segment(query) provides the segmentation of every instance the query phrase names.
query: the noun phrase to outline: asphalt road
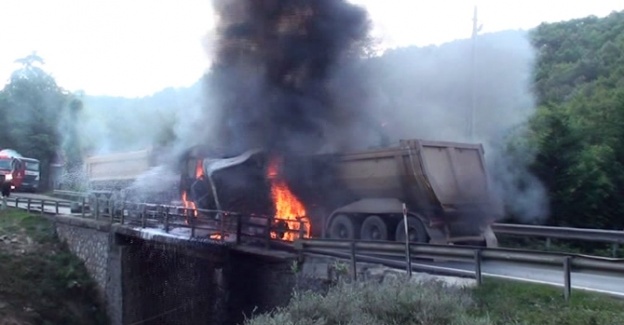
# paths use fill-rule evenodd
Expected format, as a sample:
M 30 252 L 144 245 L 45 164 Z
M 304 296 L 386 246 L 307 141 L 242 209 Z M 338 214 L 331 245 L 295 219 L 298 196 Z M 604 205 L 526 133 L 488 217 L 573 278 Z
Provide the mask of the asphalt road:
M 509 262 L 485 261 L 482 265 L 482 273 L 484 277 L 493 277 L 562 286 L 564 282 L 563 267 L 559 268 L 547 266 L 525 264 Z M 611 274 L 602 274 L 583 271 L 575 271 L 573 270 L 571 274 L 571 283 L 573 288 L 578 289 L 609 294 L 615 296 L 624 297 L 624 275 L 620 276 L 615 276 Z M 432 262 L 414 261 L 414 266 L 416 270 L 419 265 L 434 267 L 441 270 L 447 269 L 458 270 L 462 270 L 472 272 L 475 268 L 473 262 Z M 68 200 L 61 200 L 41 194 L 31 193 L 12 193 L 11 198 L 20 198 L 20 202 L 19 207 L 25 209 L 27 205 L 26 200 L 27 198 L 64 201 L 69 202 Z M 45 205 L 45 212 L 55 212 L 56 208 L 53 202 Z M 59 214 L 71 214 L 69 207 L 59 207 Z M 33 208 L 39 210 L 40 206 L 33 204 Z M 10 202 L 9 206 L 14 206 Z
M 482 274 L 486 277 L 493 277 L 506 279 L 519 280 L 552 285 L 563 286 L 564 280 L 563 266 L 560 268 L 546 266 L 497 261 L 486 261 L 482 263 Z M 611 274 L 602 274 L 583 271 L 571 271 L 571 288 L 603 293 L 624 298 L 624 275 L 620 276 L 615 276 Z M 442 268 L 457 269 L 471 271 L 475 269 L 474 263 L 468 262 L 419 262 L 416 264 L 421 264 L 434 266 Z

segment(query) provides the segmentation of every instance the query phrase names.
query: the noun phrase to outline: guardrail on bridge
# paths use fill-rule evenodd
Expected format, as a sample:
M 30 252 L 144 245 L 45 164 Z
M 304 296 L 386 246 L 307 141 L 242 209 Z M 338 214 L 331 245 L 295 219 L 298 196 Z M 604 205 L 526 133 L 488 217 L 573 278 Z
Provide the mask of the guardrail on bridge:
M 79 204 L 80 212 L 72 215 L 77 217 L 142 228 L 157 228 L 168 234 L 175 228 L 189 229 L 191 238 L 197 238 L 198 235 L 223 242 L 231 242 L 236 244 L 247 243 L 261 244 L 268 248 L 276 245 L 283 248 L 285 243 L 289 243 L 294 240 L 306 237 L 310 225 L 302 218 L 289 219 L 257 214 L 243 214 L 234 212 L 200 209 L 190 207 L 129 202 L 120 202 L 112 200 L 98 199 L 92 209 Z M 30 212 L 38 212 L 42 214 L 59 214 L 61 208 L 70 209 L 75 209 L 78 203 L 69 201 L 28 198 L 13 197 L 6 199 L 9 206 L 25 209 Z

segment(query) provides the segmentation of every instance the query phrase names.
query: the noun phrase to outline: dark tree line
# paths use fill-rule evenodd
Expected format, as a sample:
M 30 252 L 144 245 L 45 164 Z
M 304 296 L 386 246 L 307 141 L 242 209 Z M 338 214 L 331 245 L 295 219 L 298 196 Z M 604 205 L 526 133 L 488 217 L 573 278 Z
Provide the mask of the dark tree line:
M 41 160 L 41 186 L 44 190 L 49 186 L 50 164 L 60 159 L 70 168 L 80 164 L 81 158 L 79 139 L 76 133 L 75 124 L 71 121 L 81 109 L 81 101 L 70 93 L 59 87 L 54 79 L 39 66 L 43 64 L 43 59 L 34 53 L 15 61 L 22 65 L 18 70 L 14 71 L 9 81 L 0 92 L 0 147 L 14 149 L 24 156 Z

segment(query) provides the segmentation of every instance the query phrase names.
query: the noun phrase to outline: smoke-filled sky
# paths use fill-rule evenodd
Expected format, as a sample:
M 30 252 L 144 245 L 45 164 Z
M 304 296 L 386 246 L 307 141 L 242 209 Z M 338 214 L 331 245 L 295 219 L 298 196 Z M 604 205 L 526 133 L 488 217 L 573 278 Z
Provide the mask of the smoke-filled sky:
M 210 64 L 210 50 L 206 48 L 215 20 L 210 0 L 134 0 L 130 1 L 76 0 L 2 0 L 0 6 L 0 80 L 7 81 L 11 72 L 17 68 L 13 61 L 36 50 L 45 60 L 45 69 L 51 73 L 60 85 L 69 90 L 83 90 L 92 95 L 109 95 L 130 97 L 145 96 L 167 87 L 182 87 L 194 84 Z M 473 5 L 479 5 L 479 19 L 484 33 L 508 29 L 529 29 L 544 21 L 553 22 L 592 15 L 603 16 L 614 10 L 624 10 L 624 2 L 613 0 L 585 1 L 561 1 L 514 0 L 506 1 L 484 0 L 467 1 L 459 0 L 441 0 L 422 2 L 410 0 L 351 0 L 366 7 L 374 23 L 374 36 L 381 38 L 383 47 L 438 44 L 471 36 Z

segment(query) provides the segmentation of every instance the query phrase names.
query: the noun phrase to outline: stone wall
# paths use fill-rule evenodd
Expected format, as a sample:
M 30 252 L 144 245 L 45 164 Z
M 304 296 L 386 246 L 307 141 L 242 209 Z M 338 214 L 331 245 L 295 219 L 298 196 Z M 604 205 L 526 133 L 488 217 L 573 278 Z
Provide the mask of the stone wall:
M 169 324 L 173 325 L 200 324 L 219 324 L 219 311 L 213 307 L 218 306 L 221 294 L 218 289 L 218 271 L 221 266 L 218 260 L 207 255 L 195 254 L 190 248 L 178 245 L 146 241 L 141 239 L 132 238 L 123 248 L 122 270 L 123 294 L 124 299 L 123 314 L 124 323 L 129 324 L 139 323 L 147 325 Z
M 115 237 L 112 235 L 110 225 L 105 222 L 66 216 L 56 216 L 54 220 L 58 237 L 68 245 L 69 250 L 83 261 L 87 270 L 96 283 L 101 301 L 105 302 L 108 315 L 113 325 L 122 324 L 122 303 L 120 274 L 121 262 L 121 251 L 115 244 Z
M 109 233 L 104 225 L 96 225 L 98 224 L 79 222 L 82 220 L 62 220 L 58 219 L 56 225 L 56 230 L 59 238 L 68 244 L 70 251 L 81 259 L 84 263 L 89 273 L 94 278 L 103 299 L 105 295 L 107 283 L 109 252 Z

